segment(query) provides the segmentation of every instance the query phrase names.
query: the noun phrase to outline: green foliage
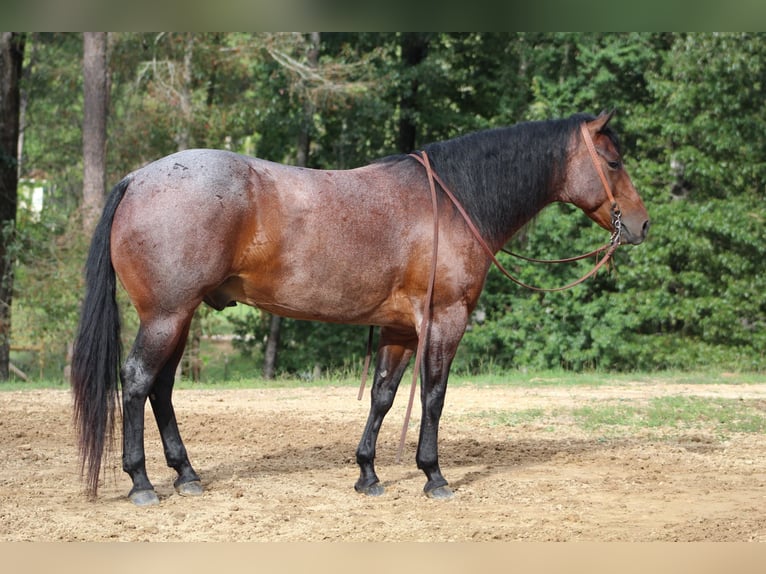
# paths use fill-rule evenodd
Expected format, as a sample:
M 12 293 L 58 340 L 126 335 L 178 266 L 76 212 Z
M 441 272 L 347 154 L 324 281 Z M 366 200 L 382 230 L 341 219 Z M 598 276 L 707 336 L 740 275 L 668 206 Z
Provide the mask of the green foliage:
M 766 140 L 763 135 L 763 123 L 766 119 L 762 90 L 766 84 L 765 47 L 763 34 L 688 34 L 679 36 L 669 50 L 662 70 L 649 75 L 651 90 L 656 102 L 666 111 L 658 126 L 665 159 L 678 165 L 677 177 L 683 182 L 678 191 L 699 201 L 711 198 L 731 198 L 740 194 L 755 194 L 764 197 L 766 176 Z
M 29 36 L 25 53 L 25 61 L 21 87 L 27 104 L 24 126 L 24 142 L 21 177 L 48 183 L 46 202 L 50 209 L 50 223 L 60 225 L 54 231 L 61 232 L 70 212 L 78 206 L 82 185 L 82 73 L 81 62 L 82 34 L 44 33 L 34 33 Z
M 653 219 L 647 242 L 617 251 L 616 268 L 564 293 L 536 294 L 520 289 L 493 270 L 454 364 L 461 373 L 494 372 L 501 369 L 632 370 L 726 368 L 736 370 L 766 369 L 766 281 L 760 267 L 765 258 L 766 105 L 762 96 L 766 78 L 766 35 L 758 33 L 697 34 L 599 33 L 423 33 L 428 52 L 421 63 L 409 67 L 401 58 L 401 33 L 323 33 L 317 73 L 309 76 L 299 67 L 307 49 L 301 34 L 167 33 L 116 33 L 110 35 L 111 90 L 108 159 L 110 183 L 134 168 L 186 145 L 225 148 L 292 164 L 307 100 L 313 104 L 309 165 L 320 168 L 350 168 L 397 151 L 401 96 L 414 89 L 414 107 L 406 111 L 417 125 L 417 145 L 475 130 L 521 121 L 617 108 L 614 124 L 621 136 L 626 166 Z M 81 35 L 40 33 L 29 36 L 23 89 L 28 96 L 22 177 L 46 182 L 46 204 L 38 220 L 20 210 L 17 226 L 21 248 L 14 302 L 14 342 L 20 346 L 43 346 L 62 359 L 76 321 L 86 241 L 78 232 L 77 215 L 81 184 Z M 365 328 L 285 321 L 280 366 L 286 372 L 357 368 L 364 354 Z M 585 252 L 606 241 L 607 234 L 579 212 L 565 206 L 550 206 L 511 242 L 513 250 L 544 259 Z M 525 282 L 543 286 L 560 286 L 581 275 L 591 262 L 552 267 L 521 263 L 504 255 L 500 259 Z M 231 319 L 248 344 L 241 347 L 258 365 L 265 328 L 259 311 Z M 204 331 L 236 329 L 208 312 L 202 317 Z M 128 333 L 136 321 L 126 305 Z
M 278 366 L 281 371 L 296 374 L 307 379 L 317 378 L 327 372 L 355 372 L 360 370 L 364 360 L 369 329 L 365 327 L 331 324 L 283 319 L 281 334 L 281 351 Z M 254 309 L 230 318 L 234 334 L 238 336 L 234 341 L 235 347 L 245 355 L 255 360 L 262 360 L 263 348 L 269 328 L 268 315 Z
M 647 244 L 618 251 L 616 274 L 604 275 L 570 292 L 538 295 L 507 287 L 498 273 L 491 271 L 481 303 L 488 316 L 485 323 L 472 326 L 465 339 L 458 364 L 466 369 L 476 369 L 483 349 L 501 366 L 621 369 L 694 368 L 720 364 L 737 369 L 764 369 L 764 281 L 756 269 L 764 256 L 762 178 L 748 177 L 763 160 L 763 131 L 756 135 L 753 126 L 763 126 L 763 101 L 754 101 L 750 87 L 738 94 L 738 86 L 750 82 L 761 85 L 761 65 L 748 62 L 762 51 L 762 43 L 750 38 L 693 35 L 677 37 L 661 61 L 651 48 L 667 42 L 665 37 L 614 36 L 589 38 L 576 35 L 554 38 L 553 47 L 568 46 L 558 66 L 571 67 L 563 83 L 535 81 L 537 105 L 563 112 L 571 97 L 596 96 L 601 88 L 618 87 L 617 98 L 639 111 L 653 106 L 656 116 L 636 117 L 633 111 L 624 122 L 624 140 L 635 143 L 641 163 L 627 159 L 627 166 L 646 202 L 654 222 Z M 562 256 L 561 245 L 577 253 L 599 243 L 578 224 L 562 217 L 561 209 L 551 208 L 522 236 L 524 251 L 540 257 Z M 515 265 L 522 280 L 545 286 L 567 282 L 559 270 L 521 268 Z M 665 144 L 671 134 L 696 156 L 680 155 L 674 161 L 692 164 L 680 174 L 672 169 Z M 718 93 L 727 101 L 727 110 L 747 110 L 744 115 L 722 113 Z M 700 59 L 711 62 L 710 69 L 697 65 Z M 686 89 L 689 78 L 680 71 L 697 75 Z M 640 82 L 635 77 L 637 68 L 645 71 Z M 704 122 L 699 116 L 712 116 L 715 122 Z M 634 125 L 645 133 L 630 131 Z

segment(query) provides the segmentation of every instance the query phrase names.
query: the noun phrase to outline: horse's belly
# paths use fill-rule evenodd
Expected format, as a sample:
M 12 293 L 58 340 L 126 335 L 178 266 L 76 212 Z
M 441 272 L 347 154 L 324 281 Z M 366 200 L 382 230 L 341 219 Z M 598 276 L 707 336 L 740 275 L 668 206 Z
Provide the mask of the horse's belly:
M 339 273 L 330 278 L 326 270 L 320 272 L 316 269 L 304 269 L 298 272 L 261 274 L 243 275 L 230 278 L 209 296 L 210 300 L 216 302 L 215 307 L 221 308 L 232 302 L 241 302 L 283 316 L 297 319 L 350 324 L 411 324 L 409 317 L 412 311 L 408 298 L 400 296 L 395 286 L 384 277 L 372 283 L 366 273 Z

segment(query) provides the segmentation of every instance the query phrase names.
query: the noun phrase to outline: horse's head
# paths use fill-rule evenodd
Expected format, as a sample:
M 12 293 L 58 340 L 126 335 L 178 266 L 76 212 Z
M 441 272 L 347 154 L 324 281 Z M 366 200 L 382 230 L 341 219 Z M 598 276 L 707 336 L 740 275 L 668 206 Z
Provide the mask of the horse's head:
M 583 210 L 591 219 L 607 230 L 613 231 L 613 218 L 615 207 L 619 210 L 621 222 L 620 243 L 640 244 L 645 238 L 649 227 L 649 217 L 646 209 L 623 165 L 616 135 L 607 125 L 613 113 L 602 113 L 596 118 L 583 124 L 574 133 L 566 167 L 566 181 L 561 200 L 571 203 Z M 588 138 L 592 142 L 594 154 L 588 148 Z

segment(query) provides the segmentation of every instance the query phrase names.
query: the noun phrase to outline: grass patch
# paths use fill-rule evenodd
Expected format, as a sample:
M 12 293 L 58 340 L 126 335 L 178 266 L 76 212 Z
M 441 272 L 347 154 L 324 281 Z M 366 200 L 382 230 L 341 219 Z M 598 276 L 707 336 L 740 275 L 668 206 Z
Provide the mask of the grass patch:
M 693 431 L 708 432 L 721 438 L 737 433 L 755 433 L 766 434 L 766 404 L 761 400 L 751 400 L 712 398 L 693 396 L 669 396 L 653 398 L 642 404 L 626 400 L 595 402 L 580 407 L 563 409 L 559 407 L 554 409 L 534 408 L 515 410 L 491 409 L 467 415 L 471 419 L 478 420 L 489 426 L 517 427 L 531 424 L 553 429 L 559 426 L 573 425 L 589 433 L 596 433 L 606 436 L 626 436 L 643 430 L 658 431 L 664 437 L 669 430 L 672 434 Z
M 614 404 L 602 404 L 598 405 L 589 405 L 573 409 L 572 414 L 577 425 L 582 428 L 589 431 L 601 430 L 605 427 L 636 427 L 641 420 L 638 408 L 630 405 Z
M 574 409 L 572 413 L 577 425 L 586 430 L 591 431 L 622 427 L 626 430 L 669 428 L 674 429 L 706 429 L 721 434 L 740 432 L 751 433 L 766 433 L 766 416 L 756 402 L 737 399 L 708 398 L 691 396 L 669 396 L 653 398 L 645 405 L 614 403 L 584 406 Z

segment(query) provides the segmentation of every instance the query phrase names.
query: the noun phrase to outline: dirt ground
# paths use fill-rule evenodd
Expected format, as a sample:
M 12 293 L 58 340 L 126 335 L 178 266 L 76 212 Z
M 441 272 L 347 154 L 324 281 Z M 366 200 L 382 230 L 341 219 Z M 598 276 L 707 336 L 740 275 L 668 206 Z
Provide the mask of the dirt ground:
M 112 455 L 97 501 L 86 500 L 79 480 L 68 390 L 0 392 L 0 541 L 742 541 L 766 541 L 766 443 L 762 434 L 730 433 L 725 436 L 703 430 L 646 431 L 617 435 L 582 430 L 568 414 L 575 407 L 607 400 L 638 402 L 660 395 L 699 395 L 738 398 L 766 406 L 766 385 L 670 385 L 643 383 L 589 388 L 504 388 L 463 385 L 449 388 L 440 437 L 442 468 L 456 495 L 449 501 L 430 500 L 421 493 L 425 478 L 413 463 L 419 419 L 417 401 L 402 464 L 395 461 L 407 395 L 404 387 L 383 426 L 379 442 L 377 470 L 387 492 L 376 499 L 356 494 L 352 487 L 359 473 L 353 457 L 367 415 L 368 399 L 359 402 L 352 387 L 251 390 L 178 390 L 174 401 L 188 451 L 206 491 L 202 497 L 184 498 L 173 493 L 174 472 L 165 466 L 158 435 L 150 414 L 147 418 L 147 466 L 162 501 L 159 506 L 139 510 L 125 499 L 131 483 L 119 467 L 119 450 Z M 499 409 L 509 412 L 540 408 L 547 414 L 514 424 L 499 424 L 485 413 Z

